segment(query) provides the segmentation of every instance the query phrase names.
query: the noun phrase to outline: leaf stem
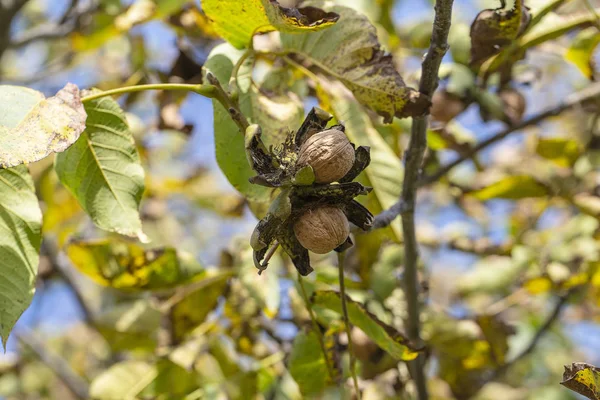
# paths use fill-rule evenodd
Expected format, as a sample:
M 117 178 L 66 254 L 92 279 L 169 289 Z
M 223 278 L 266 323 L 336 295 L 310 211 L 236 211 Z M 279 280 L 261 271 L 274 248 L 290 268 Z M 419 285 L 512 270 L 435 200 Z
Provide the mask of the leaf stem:
M 309 299 L 305 288 L 302 276 L 298 272 L 298 280 L 302 295 L 307 309 L 309 313 L 314 330 L 319 342 L 325 361 L 330 378 L 333 383 L 335 380 L 335 376 L 333 371 L 333 367 L 331 366 L 323 338 L 315 316 L 312 308 L 312 304 Z
M 165 84 L 147 84 L 143 85 L 127 86 L 113 89 L 96 93 L 82 98 L 82 102 L 87 102 L 108 96 L 119 95 L 136 92 L 151 90 L 177 90 L 190 91 L 210 98 L 214 98 L 216 93 L 215 87 L 212 85 L 200 84 L 202 85 L 186 84 L 163 83 Z
M 351 376 L 352 377 L 357 400 L 361 400 L 361 396 L 356 373 L 356 362 L 351 334 L 352 327 L 348 315 L 345 290 L 344 273 L 344 266 L 345 252 L 343 251 L 338 253 L 338 260 L 339 282 L 342 308 L 344 323 L 348 340 L 349 363 Z

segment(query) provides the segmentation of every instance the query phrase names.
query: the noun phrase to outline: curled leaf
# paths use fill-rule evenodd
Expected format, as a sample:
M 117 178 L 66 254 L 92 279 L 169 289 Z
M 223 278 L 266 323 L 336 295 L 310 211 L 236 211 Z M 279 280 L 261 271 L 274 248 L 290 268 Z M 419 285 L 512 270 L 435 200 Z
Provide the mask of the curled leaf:
M 394 116 L 401 118 L 421 115 L 426 112 L 430 104 L 429 100 L 411 88 L 407 87 L 394 65 L 391 55 L 385 53 L 378 42 L 376 28 L 369 22 L 368 18 L 352 9 L 342 6 L 331 6 L 322 1 L 313 1 L 309 4 L 340 14 L 340 21 L 326 31 L 297 34 L 282 34 L 281 38 L 284 49 L 296 54 L 341 82 L 352 91 L 357 100 L 385 118 L 386 122 L 390 122 Z
M 524 0 L 516 0 L 514 8 L 505 11 L 502 7 L 494 9 L 487 9 L 480 12 L 475 19 L 471 27 L 470 35 L 472 43 L 470 65 L 479 65 L 492 56 L 500 52 L 503 48 L 507 46 L 525 31 L 531 19 L 528 9 L 524 4 Z
M 592 400 L 600 400 L 600 368 L 584 363 L 577 362 L 572 364 L 569 366 L 565 366 L 565 370 L 563 374 L 563 380 L 561 384 L 569 389 L 582 395 Z
M 0 103 L 3 108 L 0 113 L 0 168 L 6 168 L 40 160 L 52 153 L 64 151 L 76 141 L 85 128 L 86 113 L 82 104 L 79 90 L 76 85 L 69 83 L 54 96 L 46 99 L 40 92 L 25 88 L 13 86 L 0 86 Z
M 313 31 L 323 29 L 335 24 L 339 17 L 336 13 L 326 12 L 316 7 L 288 8 L 280 6 L 276 0 L 203 0 L 202 6 L 205 13 L 213 22 L 215 31 L 222 37 L 237 48 L 243 48 L 248 46 L 254 34 L 278 30 L 284 32 L 294 32 Z

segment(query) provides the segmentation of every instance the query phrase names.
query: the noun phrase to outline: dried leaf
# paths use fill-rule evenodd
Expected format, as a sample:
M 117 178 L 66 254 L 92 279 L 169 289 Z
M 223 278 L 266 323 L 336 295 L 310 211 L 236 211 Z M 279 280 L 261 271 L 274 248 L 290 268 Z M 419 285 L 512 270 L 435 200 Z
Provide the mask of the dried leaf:
M 340 15 L 340 21 L 328 30 L 320 32 L 309 32 L 301 34 L 282 34 L 281 38 L 284 49 L 296 53 L 302 58 L 310 62 L 331 76 L 339 80 L 352 91 L 357 100 L 372 109 L 385 118 L 386 122 L 390 122 L 394 116 L 401 118 L 420 115 L 427 111 L 430 104 L 429 100 L 411 88 L 407 87 L 394 65 L 391 55 L 384 53 L 377 38 L 376 28 L 369 22 L 368 18 L 352 9 L 342 6 L 331 5 L 320 0 L 308 3 L 334 12 Z
M 480 12 L 475 19 L 472 25 L 470 34 L 472 43 L 470 65 L 479 65 L 492 56 L 498 53 L 524 32 L 530 21 L 531 17 L 526 6 L 524 4 L 524 0 L 517 0 L 513 9 L 505 10 L 502 7 L 494 9 L 487 9 Z
M 40 160 L 52 153 L 64 151 L 76 141 L 85 128 L 86 113 L 81 102 L 80 93 L 76 85 L 69 83 L 54 96 L 46 99 L 41 93 L 30 89 L 12 86 L 0 86 L 0 102 L 3 106 L 0 112 L 0 118 L 3 122 L 0 126 L 0 169 Z
M 592 400 L 600 400 L 600 369 L 590 364 L 582 363 L 576 362 L 578 363 L 572 363 L 571 366 L 565 366 L 565 370 L 563 376 L 563 380 L 561 384 L 569 389 L 578 393 Z

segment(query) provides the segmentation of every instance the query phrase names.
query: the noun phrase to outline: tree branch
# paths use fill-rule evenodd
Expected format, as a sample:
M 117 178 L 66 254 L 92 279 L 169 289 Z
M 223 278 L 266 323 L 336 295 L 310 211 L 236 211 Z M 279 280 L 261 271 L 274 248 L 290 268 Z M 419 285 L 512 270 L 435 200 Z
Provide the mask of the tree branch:
M 512 366 L 533 352 L 542 338 L 550 329 L 554 323 L 560 316 L 570 297 L 578 288 L 572 288 L 565 294 L 559 297 L 559 298 L 551 313 L 536 333 L 529 344 L 524 350 L 511 360 L 497 368 L 492 375 L 487 381 L 493 381 L 501 377 Z
M 24 32 L 9 42 L 7 46 L 14 48 L 23 46 L 38 40 L 59 39 L 64 37 L 74 31 L 77 27 L 81 18 L 87 14 L 95 8 L 95 2 L 90 2 L 90 4 L 84 7 L 79 7 L 79 0 L 72 0 L 68 8 L 58 22 L 49 22 L 39 25 Z
M 7 4 L 0 2 L 0 58 L 9 45 L 10 39 L 10 29 L 12 21 L 16 15 L 21 9 L 29 0 L 15 0 L 11 3 Z
M 43 363 L 53 371 L 56 375 L 73 394 L 76 398 L 84 400 L 89 398 L 89 389 L 88 384 L 85 380 L 75 373 L 69 364 L 65 360 L 50 352 L 45 346 L 43 342 L 38 339 L 34 333 L 19 328 L 18 332 L 15 332 L 17 339 L 32 350 L 40 360 Z
M 552 108 L 525 120 L 496 134 L 488 139 L 481 142 L 467 151 L 461 156 L 454 161 L 441 168 L 432 175 L 425 177 L 419 182 L 419 186 L 424 186 L 432 183 L 438 180 L 459 164 L 475 156 L 478 152 L 503 139 L 512 133 L 537 124 L 550 117 L 559 115 L 564 111 L 568 110 L 581 104 L 587 102 L 600 100 L 600 83 L 596 83 L 588 87 L 567 97 L 564 102 Z
M 398 208 L 404 207 L 405 211 L 402 215 L 402 224 L 404 240 L 405 258 L 404 284 L 408 311 L 407 324 L 407 331 L 409 339 L 419 348 L 422 344 L 420 333 L 419 286 L 417 271 L 417 267 L 419 255 L 416 237 L 414 212 L 416 195 L 421 166 L 427 146 L 426 132 L 428 123 L 428 116 L 413 118 L 410 141 L 405 156 L 405 172 L 401 202 Z M 435 7 L 435 16 L 430 47 L 423 63 L 419 91 L 424 95 L 431 97 L 436 89 L 438 84 L 439 67 L 448 47 L 447 40 L 451 22 L 453 0 L 436 0 Z M 421 355 L 409 364 L 417 390 L 419 400 L 427 400 L 428 398 L 424 368 L 424 359 Z

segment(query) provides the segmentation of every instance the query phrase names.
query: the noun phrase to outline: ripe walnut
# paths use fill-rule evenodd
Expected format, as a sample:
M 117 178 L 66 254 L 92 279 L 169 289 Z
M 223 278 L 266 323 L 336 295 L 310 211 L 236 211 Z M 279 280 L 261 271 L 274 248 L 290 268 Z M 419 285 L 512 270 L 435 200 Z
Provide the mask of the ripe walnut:
M 337 181 L 342 178 L 349 172 L 353 165 L 355 160 L 355 149 L 346 136 L 342 131 L 335 129 L 330 129 L 315 134 L 306 140 L 302 145 L 299 151 L 298 164 L 299 167 L 310 165 L 314 171 L 316 183 L 331 183 Z
M 325 206 L 306 211 L 298 220 L 294 225 L 293 229 L 297 239 L 303 247 L 317 254 L 325 254 L 333 250 L 345 242 L 350 232 L 348 220 L 346 216 L 339 208 L 331 206 Z

